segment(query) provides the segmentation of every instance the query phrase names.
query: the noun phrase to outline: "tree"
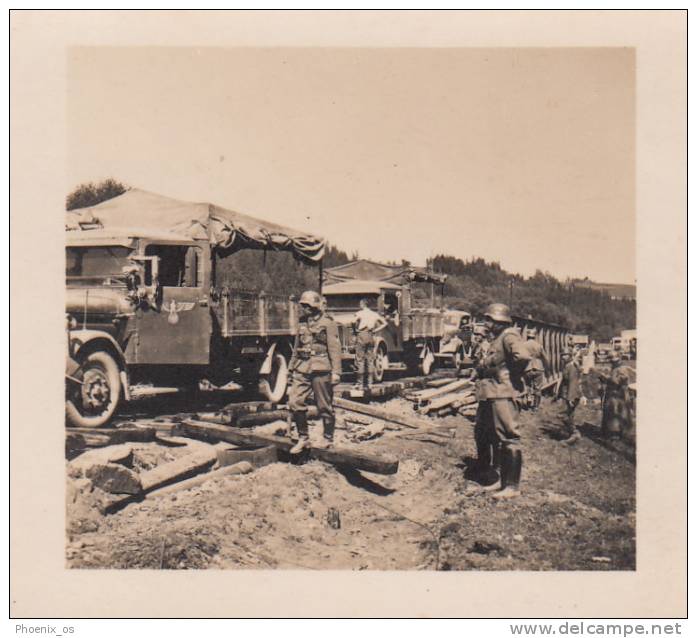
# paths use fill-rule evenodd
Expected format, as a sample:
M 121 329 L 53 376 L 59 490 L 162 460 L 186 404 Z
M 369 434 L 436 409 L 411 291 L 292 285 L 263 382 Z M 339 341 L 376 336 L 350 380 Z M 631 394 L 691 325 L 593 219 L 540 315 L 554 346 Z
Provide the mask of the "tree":
M 94 206 L 102 202 L 118 196 L 122 194 L 127 190 L 127 186 L 111 178 L 109 178 L 96 184 L 92 182 L 81 184 L 74 189 L 66 198 L 66 210 L 71 210 L 81 208 Z

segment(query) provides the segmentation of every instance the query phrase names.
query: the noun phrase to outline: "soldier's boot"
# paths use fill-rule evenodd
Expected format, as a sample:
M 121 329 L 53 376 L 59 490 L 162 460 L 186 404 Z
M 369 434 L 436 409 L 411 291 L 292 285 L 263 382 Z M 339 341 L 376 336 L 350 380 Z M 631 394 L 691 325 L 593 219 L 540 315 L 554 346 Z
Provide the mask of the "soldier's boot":
M 298 432 L 298 440 L 294 446 L 290 450 L 290 454 L 300 454 L 303 450 L 309 446 L 309 432 L 307 419 L 307 415 L 305 411 L 298 411 L 293 414 L 293 418 Z
M 479 484 L 488 487 L 493 477 L 495 485 L 497 478 L 495 475 L 495 470 L 491 463 L 494 459 L 492 453 L 492 447 L 490 443 L 481 441 L 476 441 L 477 453 L 477 459 L 474 467 L 473 478 Z
M 367 384 L 366 388 L 372 388 L 374 384 L 374 374 L 372 371 L 368 373 L 367 378 Z
M 332 416 L 322 416 L 323 424 L 323 439 L 321 443 L 316 446 L 322 448 L 327 448 L 333 446 L 334 435 L 335 427 L 335 418 L 332 414 Z
M 569 434 L 567 438 L 563 442 L 563 444 L 568 446 L 573 445 L 581 439 L 581 435 L 576 426 L 572 424 L 569 428 Z
M 519 486 L 522 470 L 522 451 L 516 446 L 510 446 L 506 445 L 503 450 L 502 455 L 501 486 L 501 490 L 491 496 L 492 498 L 501 499 L 507 499 L 514 498 L 520 495 L 520 490 Z

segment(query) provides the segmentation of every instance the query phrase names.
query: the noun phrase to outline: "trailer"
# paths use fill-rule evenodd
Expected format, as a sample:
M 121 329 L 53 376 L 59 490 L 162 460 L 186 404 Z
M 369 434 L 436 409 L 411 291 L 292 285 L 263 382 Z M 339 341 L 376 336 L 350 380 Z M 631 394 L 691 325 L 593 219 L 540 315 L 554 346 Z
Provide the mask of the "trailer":
M 186 203 L 135 189 L 92 208 L 68 212 L 66 227 L 66 304 L 68 343 L 66 374 L 66 417 L 72 425 L 98 427 L 107 424 L 122 402 L 132 399 L 145 387 L 152 393 L 198 388 L 202 382 L 221 388 L 233 382 L 255 386 L 270 401 L 281 401 L 286 391 L 288 376 L 287 367 L 298 326 L 297 303 L 294 294 L 268 294 L 263 290 L 247 290 L 229 285 L 222 279 L 223 262 L 242 251 L 256 251 L 265 259 L 266 251 L 290 253 L 294 260 L 313 266 L 320 265 L 324 250 L 323 239 L 209 204 Z
M 560 325 L 536 320 L 529 317 L 525 318 L 516 315 L 512 315 L 514 326 L 520 330 L 523 339 L 527 339 L 528 329 L 533 328 L 536 332 L 536 340 L 541 343 L 550 361 L 550 370 L 544 377 L 540 388 L 544 390 L 553 387 L 560 383 L 563 371 L 563 364 L 561 359 L 562 353 L 567 347 L 569 340 L 570 332 L 568 328 Z

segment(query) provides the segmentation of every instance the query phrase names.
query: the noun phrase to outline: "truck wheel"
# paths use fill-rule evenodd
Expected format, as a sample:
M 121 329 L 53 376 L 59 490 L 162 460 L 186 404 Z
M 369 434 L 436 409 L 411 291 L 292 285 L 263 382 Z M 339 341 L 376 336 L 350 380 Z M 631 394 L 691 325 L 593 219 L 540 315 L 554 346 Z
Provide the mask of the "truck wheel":
M 433 365 L 435 358 L 432 353 L 430 348 L 428 346 L 425 350 L 424 355 L 421 361 L 420 366 L 420 371 L 422 375 L 427 376 L 431 373 Z
M 121 381 L 119 375 L 119 368 L 113 357 L 108 352 L 97 351 L 88 355 L 82 363 L 81 372 L 81 385 L 69 380 L 67 381 L 69 385 L 66 399 L 66 416 L 69 423 L 74 426 L 81 427 L 102 427 L 106 425 L 115 413 L 119 403 L 121 394 Z
M 384 343 L 380 342 L 377 347 L 375 352 L 374 375 L 374 381 L 378 383 L 382 382 L 384 378 L 385 372 L 388 367 L 389 363 L 386 347 Z
M 281 402 L 286 393 L 288 382 L 288 364 L 285 356 L 281 353 L 275 352 L 273 356 L 271 373 L 263 376 L 259 383 L 259 392 L 269 401 L 275 403 Z

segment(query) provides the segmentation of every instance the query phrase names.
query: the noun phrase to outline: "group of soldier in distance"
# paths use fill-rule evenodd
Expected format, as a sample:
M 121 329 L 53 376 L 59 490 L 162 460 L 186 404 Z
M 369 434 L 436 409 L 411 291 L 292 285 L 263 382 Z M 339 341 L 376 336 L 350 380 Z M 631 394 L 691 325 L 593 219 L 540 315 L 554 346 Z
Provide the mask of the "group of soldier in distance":
M 492 303 L 484 312 L 484 324 L 475 328 L 473 354 L 477 407 L 474 431 L 477 459 L 471 476 L 497 499 L 513 498 L 519 494 L 523 460 L 520 442 L 519 413 L 522 408 L 537 410 L 541 399 L 541 380 L 550 367 L 549 357 L 536 338 L 534 329 L 528 330 L 525 339 L 513 323 L 509 307 L 502 303 Z M 341 346 L 336 322 L 326 313 L 326 301 L 316 291 L 305 291 L 299 299 L 300 320 L 290 365 L 289 407 L 299 436 L 290 453 L 299 455 L 309 444 L 307 410 L 309 401 L 313 398 L 323 425 L 323 442 L 318 445 L 326 447 L 333 444 L 335 421 L 333 405 L 333 388 L 341 379 Z M 609 438 L 618 438 L 629 425 L 629 372 L 622 364 L 619 353 L 613 353 L 610 374 L 597 373 L 604 388 L 602 434 Z M 573 416 L 583 395 L 581 386 L 582 372 L 578 353 L 567 347 L 562 353 L 563 373 L 553 399 L 564 401 L 564 444 L 573 445 L 581 438 Z M 385 326 L 385 320 L 362 300 L 353 322 L 356 339 L 357 384 L 368 387 L 373 383 L 374 336 Z

